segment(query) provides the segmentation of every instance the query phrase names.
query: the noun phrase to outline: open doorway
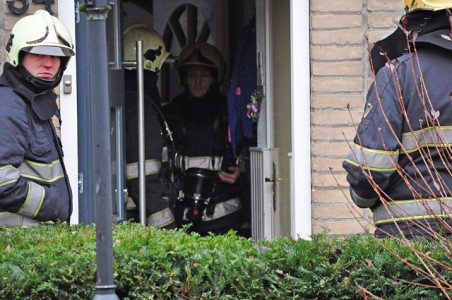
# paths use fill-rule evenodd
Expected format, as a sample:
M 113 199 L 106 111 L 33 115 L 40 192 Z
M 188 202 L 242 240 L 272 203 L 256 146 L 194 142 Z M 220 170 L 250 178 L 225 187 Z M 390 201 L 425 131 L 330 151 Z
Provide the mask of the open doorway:
M 255 0 L 238 0 L 234 1 L 220 0 L 182 0 L 124 0 L 120 5 L 122 9 L 120 24 L 122 31 L 134 24 L 143 24 L 155 31 L 162 37 L 170 53 L 162 67 L 158 81 L 158 86 L 162 106 L 169 104 L 176 95 L 180 94 L 183 89 L 175 64 L 183 48 L 193 42 L 208 42 L 221 51 L 226 64 L 225 73 L 221 91 L 227 97 L 230 122 L 230 127 L 229 137 L 232 143 L 235 154 L 243 156 L 243 171 L 250 176 L 248 148 L 256 145 L 256 124 L 249 115 L 250 109 L 246 107 L 250 102 L 251 91 L 255 88 L 256 74 L 245 72 L 242 57 L 244 49 L 256 53 L 256 43 L 254 34 L 254 43 L 248 44 L 244 43 L 243 30 L 250 27 L 255 21 Z M 249 199 L 242 205 L 247 214 L 251 215 L 251 205 Z M 253 77 L 254 81 L 245 88 L 244 81 Z M 248 77 L 237 78 L 233 76 L 242 76 L 245 73 Z M 257 59 L 253 57 L 250 61 L 255 64 Z M 242 83 L 242 88 L 235 86 Z M 251 66 L 252 69 L 256 72 L 255 66 Z M 121 88 L 117 85 L 112 88 Z M 116 122 L 122 122 L 118 118 Z M 240 67 L 242 72 L 237 71 Z M 249 198 L 249 194 L 244 196 Z

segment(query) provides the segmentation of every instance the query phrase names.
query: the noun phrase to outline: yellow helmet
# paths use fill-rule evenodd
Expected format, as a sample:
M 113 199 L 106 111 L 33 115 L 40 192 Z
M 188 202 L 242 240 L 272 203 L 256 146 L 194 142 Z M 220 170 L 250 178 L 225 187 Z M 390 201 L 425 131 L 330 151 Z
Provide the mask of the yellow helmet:
M 402 0 L 404 7 L 405 8 L 407 12 L 411 12 L 415 10 L 428 10 L 435 11 L 444 9 L 452 7 L 452 0 Z
M 21 51 L 37 54 L 45 55 L 58 56 L 66 59 L 61 59 L 63 69 L 65 69 L 69 61 L 69 58 L 75 54 L 71 36 L 65 25 L 55 17 L 51 16 L 46 10 L 38 10 L 32 15 L 27 16 L 19 20 L 14 26 L 11 32 L 9 40 L 6 46 L 7 56 L 7 62 L 15 67 L 19 64 L 20 54 Z
M 176 67 L 179 73 L 180 78 L 183 79 L 183 74 L 185 67 L 192 65 L 204 66 L 206 67 L 213 68 L 217 73 L 217 82 L 220 83 L 223 81 L 225 70 L 225 63 L 221 54 L 219 50 L 215 47 L 207 43 L 203 42 L 204 43 L 195 43 L 188 46 L 184 48 L 180 54 L 178 59 L 176 63 Z
M 165 60 L 170 54 L 167 50 L 163 40 L 161 36 L 144 24 L 135 24 L 128 27 L 124 32 L 124 59 L 127 61 L 136 61 L 136 41 L 142 41 L 143 45 L 144 69 L 154 72 L 159 72 Z

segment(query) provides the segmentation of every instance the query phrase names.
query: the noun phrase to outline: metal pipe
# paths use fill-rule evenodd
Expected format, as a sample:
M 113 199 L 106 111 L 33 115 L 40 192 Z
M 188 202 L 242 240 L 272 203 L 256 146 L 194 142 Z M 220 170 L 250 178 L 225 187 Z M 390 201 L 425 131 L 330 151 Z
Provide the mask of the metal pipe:
M 136 41 L 137 76 L 138 106 L 138 143 L 139 148 L 138 167 L 139 189 L 139 215 L 140 223 L 144 225 L 146 224 L 146 202 L 145 159 L 145 137 L 144 114 L 144 89 L 143 56 L 142 41 Z
M 116 144 L 115 148 L 116 152 L 116 158 L 115 162 L 116 172 L 116 194 L 117 220 L 126 220 L 126 205 L 125 192 L 126 188 L 125 181 L 125 158 L 124 144 L 125 140 L 124 135 L 124 105 L 122 104 L 114 107 L 115 129 Z M 123 10 L 122 9 L 122 1 L 117 1 L 116 5 L 114 5 L 112 10 L 113 24 L 113 64 L 112 69 L 118 72 L 122 75 L 122 39 L 121 22 Z M 123 78 L 121 75 L 121 81 Z
M 124 143 L 123 132 L 124 122 L 122 121 L 124 118 L 124 107 L 115 107 L 114 110 L 115 121 L 116 143 L 116 159 L 115 163 L 117 172 L 116 181 L 116 191 L 117 195 L 116 199 L 117 211 L 117 220 L 124 220 L 128 217 L 126 215 L 125 194 L 126 188 L 124 182 L 125 175 L 124 164 L 124 159 L 125 154 L 123 148 Z
M 89 58 L 89 77 L 91 81 L 89 87 L 89 96 L 92 116 L 90 122 L 92 153 L 93 160 L 90 169 L 94 182 L 89 191 L 90 195 L 95 203 L 96 241 L 96 250 L 97 276 L 95 300 L 119 299 L 115 293 L 116 287 L 114 280 L 113 249 L 112 240 L 112 197 L 110 137 L 110 111 L 108 81 L 109 81 L 107 56 L 106 21 L 112 3 L 105 0 L 87 0 L 83 9 L 87 16 L 88 26 L 88 36 Z

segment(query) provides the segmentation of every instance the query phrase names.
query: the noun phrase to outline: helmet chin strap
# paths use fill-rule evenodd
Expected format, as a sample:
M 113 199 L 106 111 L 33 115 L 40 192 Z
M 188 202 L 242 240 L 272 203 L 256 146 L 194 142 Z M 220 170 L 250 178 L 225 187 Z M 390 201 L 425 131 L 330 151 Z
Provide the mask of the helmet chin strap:
M 33 76 L 27 69 L 20 64 L 18 67 L 20 73 L 24 78 L 27 82 L 28 82 L 35 88 L 39 91 L 43 91 L 50 90 L 56 87 L 60 82 L 62 78 L 63 70 L 64 69 L 60 67 L 60 68 L 57 74 L 52 78 L 42 78 Z

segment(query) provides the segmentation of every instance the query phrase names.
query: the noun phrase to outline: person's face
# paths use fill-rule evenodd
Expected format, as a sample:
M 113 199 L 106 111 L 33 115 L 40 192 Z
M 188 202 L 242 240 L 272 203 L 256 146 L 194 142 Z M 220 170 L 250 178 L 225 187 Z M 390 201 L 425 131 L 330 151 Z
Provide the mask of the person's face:
M 198 98 L 205 96 L 208 92 L 209 88 L 213 81 L 213 77 L 212 72 L 209 68 L 201 66 L 191 66 L 188 70 L 185 76 L 185 83 L 189 91 L 193 97 Z
M 29 73 L 35 77 L 42 78 L 50 79 L 55 77 L 59 70 L 61 61 L 60 62 L 60 57 L 47 55 L 42 55 L 30 53 L 25 53 L 22 61 L 22 65 L 26 68 Z

